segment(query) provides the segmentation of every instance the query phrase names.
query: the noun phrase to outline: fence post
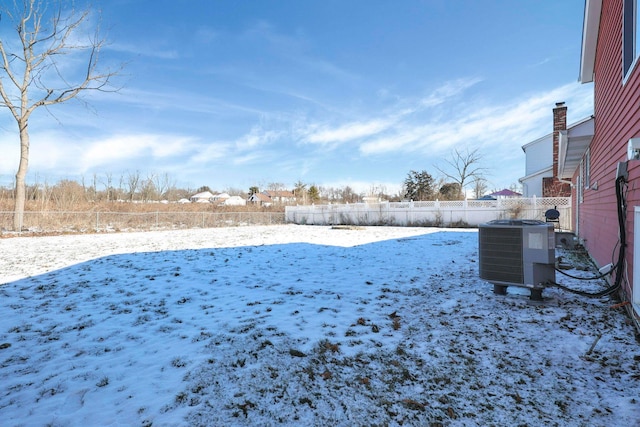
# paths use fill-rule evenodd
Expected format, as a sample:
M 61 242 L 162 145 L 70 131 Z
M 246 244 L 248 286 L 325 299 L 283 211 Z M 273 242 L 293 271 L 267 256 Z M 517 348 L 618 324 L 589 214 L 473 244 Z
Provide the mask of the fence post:
M 466 197 L 465 198 L 463 202 L 464 217 L 464 221 L 467 225 L 468 223 L 468 201 Z

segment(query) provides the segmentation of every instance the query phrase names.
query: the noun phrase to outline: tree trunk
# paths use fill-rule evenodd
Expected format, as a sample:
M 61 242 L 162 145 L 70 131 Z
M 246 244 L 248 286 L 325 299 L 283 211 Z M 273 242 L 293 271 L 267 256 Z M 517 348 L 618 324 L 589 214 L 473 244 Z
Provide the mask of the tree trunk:
M 29 151 L 29 137 L 26 120 L 23 122 L 19 122 L 20 134 L 20 150 L 21 152 L 19 165 L 16 177 L 14 201 L 15 201 L 14 210 L 13 227 L 14 231 L 22 231 L 24 212 L 26 197 L 26 176 L 28 167 Z

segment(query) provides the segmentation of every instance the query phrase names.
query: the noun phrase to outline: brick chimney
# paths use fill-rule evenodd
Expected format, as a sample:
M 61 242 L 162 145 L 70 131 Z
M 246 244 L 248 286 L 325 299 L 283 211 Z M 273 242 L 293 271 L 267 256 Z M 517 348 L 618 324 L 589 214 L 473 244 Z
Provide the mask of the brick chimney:
M 552 136 L 553 144 L 553 177 L 547 177 L 543 178 L 543 197 L 567 197 L 571 196 L 571 187 L 569 183 L 565 181 L 560 181 L 558 174 L 559 146 L 559 131 L 567 130 L 567 108 L 564 102 L 558 102 L 553 110 L 553 132 Z
M 553 110 L 553 177 L 557 179 L 558 173 L 559 142 L 559 131 L 567 130 L 567 108 L 564 102 L 558 102 Z

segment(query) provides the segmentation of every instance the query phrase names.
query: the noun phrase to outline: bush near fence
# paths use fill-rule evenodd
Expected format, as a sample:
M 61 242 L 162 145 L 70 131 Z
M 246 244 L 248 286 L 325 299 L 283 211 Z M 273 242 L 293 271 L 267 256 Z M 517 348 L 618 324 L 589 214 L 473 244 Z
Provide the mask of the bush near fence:
M 99 206 L 100 209 L 69 211 L 55 210 L 26 210 L 24 216 L 22 234 L 79 233 L 93 233 L 125 231 L 140 231 L 239 226 L 243 225 L 284 224 L 284 208 L 280 207 L 265 209 L 254 205 L 240 208 L 220 207 L 198 203 L 182 205 L 177 209 L 177 205 L 115 203 Z M 0 211 L 0 235 L 9 236 L 18 234 L 11 231 L 13 222 L 13 210 Z
M 545 212 L 549 209 L 556 208 L 560 213 L 559 229 L 572 230 L 571 215 L 571 198 L 535 198 L 517 198 L 490 200 L 395 202 L 342 204 L 299 206 L 285 206 L 285 220 L 290 223 L 316 225 L 379 225 L 412 226 L 463 227 L 476 227 L 481 224 L 498 219 L 530 219 L 545 220 Z

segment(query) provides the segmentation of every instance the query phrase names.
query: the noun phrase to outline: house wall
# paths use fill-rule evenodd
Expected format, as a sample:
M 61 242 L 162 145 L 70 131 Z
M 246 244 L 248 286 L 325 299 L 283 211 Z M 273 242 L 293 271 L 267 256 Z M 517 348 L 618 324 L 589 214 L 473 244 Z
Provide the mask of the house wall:
M 548 168 L 552 166 L 552 139 L 551 135 L 548 135 L 526 146 L 524 150 L 526 155 L 525 162 L 525 175 L 531 175 Z
M 617 259 L 618 227 L 615 188 L 616 171 L 618 162 L 627 161 L 627 144 L 630 137 L 640 136 L 640 74 L 637 66 L 627 82 L 623 82 L 622 59 L 622 16 L 623 0 L 603 0 L 600 27 L 596 51 L 594 87 L 595 133 L 590 148 L 590 173 L 589 180 L 591 188 L 583 190 L 583 199 L 581 203 L 574 187 L 573 200 L 577 202 L 578 222 L 575 227 L 589 252 L 597 263 L 601 266 L 615 261 L 614 255 Z M 631 299 L 631 285 L 633 281 L 633 207 L 640 204 L 640 161 L 628 162 L 629 177 L 626 195 L 628 210 L 626 222 L 626 239 L 627 243 L 626 266 L 626 274 L 630 283 L 623 283 L 623 289 Z M 584 174 L 586 170 L 584 164 L 573 177 L 573 182 L 577 184 L 579 174 Z M 592 185 L 597 182 L 597 189 Z
M 520 179 L 523 187 L 523 197 L 542 197 L 543 191 L 543 178 L 553 176 L 552 167 L 552 162 L 553 144 L 552 133 L 545 136 L 524 146 L 523 149 L 525 153 L 525 177 Z
M 521 182 L 523 187 L 523 197 L 542 197 L 542 184 L 543 178 L 552 176 L 552 169 L 550 165 L 547 169 L 537 174 L 528 177 L 524 179 L 521 178 Z

